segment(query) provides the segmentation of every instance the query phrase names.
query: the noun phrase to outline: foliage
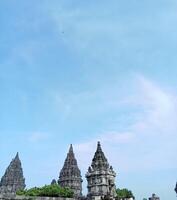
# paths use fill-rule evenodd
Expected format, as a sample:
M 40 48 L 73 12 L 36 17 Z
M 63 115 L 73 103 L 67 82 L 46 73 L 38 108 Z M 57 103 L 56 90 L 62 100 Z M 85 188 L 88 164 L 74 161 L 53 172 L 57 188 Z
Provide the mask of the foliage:
M 119 187 L 116 191 L 117 195 L 117 199 L 119 200 L 120 199 L 127 198 L 131 198 L 135 199 L 133 194 L 132 191 L 125 188 L 123 189 L 119 189 Z
M 21 190 L 17 192 L 17 195 L 24 196 L 39 196 L 56 197 L 63 197 L 72 198 L 74 194 L 72 190 L 68 188 L 61 187 L 58 185 L 56 184 L 52 184 L 54 185 L 46 185 L 40 188 L 39 187 L 35 187 L 27 190 L 28 189 L 24 190 Z

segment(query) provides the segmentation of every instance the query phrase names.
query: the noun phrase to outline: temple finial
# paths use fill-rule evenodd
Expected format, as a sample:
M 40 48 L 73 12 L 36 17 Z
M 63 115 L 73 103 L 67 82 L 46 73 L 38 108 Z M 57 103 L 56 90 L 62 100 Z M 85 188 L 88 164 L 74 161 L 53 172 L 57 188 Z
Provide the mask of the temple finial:
M 100 141 L 98 141 L 97 146 L 97 150 L 103 150 L 101 149 L 101 145 Z
M 73 154 L 73 148 L 72 144 L 70 144 L 69 153 L 71 153 L 72 152 Z
M 19 153 L 17 151 L 15 158 L 15 159 L 19 159 Z

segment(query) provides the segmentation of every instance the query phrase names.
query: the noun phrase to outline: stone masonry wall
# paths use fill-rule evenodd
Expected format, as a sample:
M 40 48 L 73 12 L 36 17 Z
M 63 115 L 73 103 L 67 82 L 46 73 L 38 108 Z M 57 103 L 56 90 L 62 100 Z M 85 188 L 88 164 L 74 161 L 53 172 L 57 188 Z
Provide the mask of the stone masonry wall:
M 77 200 L 73 198 L 69 198 L 55 197 L 33 197 L 19 196 L 14 196 L 16 197 L 10 196 L 0 196 L 0 200 Z

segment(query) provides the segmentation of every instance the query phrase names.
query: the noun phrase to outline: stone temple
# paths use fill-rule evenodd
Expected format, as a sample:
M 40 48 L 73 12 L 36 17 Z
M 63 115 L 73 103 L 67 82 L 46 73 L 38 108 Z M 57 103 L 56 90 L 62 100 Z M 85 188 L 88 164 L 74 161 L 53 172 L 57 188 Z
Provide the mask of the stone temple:
M 3 194 L 15 194 L 17 191 L 25 188 L 25 180 L 23 176 L 23 172 L 20 159 L 18 153 L 17 153 L 15 157 L 11 162 L 7 169 L 6 169 L 5 173 L 0 182 L 0 193 Z
M 79 197 L 82 196 L 82 179 L 80 169 L 78 168 L 77 161 L 74 154 L 72 145 L 71 144 L 69 151 L 65 160 L 64 165 L 60 172 L 58 183 L 59 185 L 63 187 L 67 187 L 71 188 L 74 192 L 75 196 Z
M 161 199 L 157 196 L 155 195 L 157 194 L 152 194 L 152 197 L 149 198 L 149 200 L 159 200 Z
M 86 176 L 88 184 L 87 189 L 88 187 L 88 195 L 87 195 L 89 199 L 98 199 L 98 200 L 105 197 L 105 196 L 109 196 L 109 198 L 113 198 L 116 196 L 116 192 L 115 181 L 116 174 L 113 170 L 112 166 L 110 166 L 103 152 L 101 147 L 100 142 L 98 142 L 96 151 L 90 167 L 88 169 Z
M 88 192 L 86 198 L 82 196 L 82 181 L 81 172 L 78 166 L 77 161 L 74 154 L 72 145 L 70 145 L 69 151 L 65 160 L 63 167 L 60 172 L 58 182 L 54 178 L 50 184 L 58 184 L 62 187 L 68 187 L 72 189 L 74 193 L 75 199 L 99 200 L 106 198 L 110 199 L 114 199 L 116 196 L 115 180 L 116 174 L 113 169 L 109 164 L 102 150 L 100 142 L 98 142 L 96 151 L 92 160 L 91 166 L 88 168 L 88 172 L 86 174 Z M 23 172 L 20 159 L 18 153 L 17 153 L 16 157 L 12 160 L 0 182 L 0 196 L 6 194 L 15 194 L 17 191 L 25 188 L 25 180 L 23 176 Z

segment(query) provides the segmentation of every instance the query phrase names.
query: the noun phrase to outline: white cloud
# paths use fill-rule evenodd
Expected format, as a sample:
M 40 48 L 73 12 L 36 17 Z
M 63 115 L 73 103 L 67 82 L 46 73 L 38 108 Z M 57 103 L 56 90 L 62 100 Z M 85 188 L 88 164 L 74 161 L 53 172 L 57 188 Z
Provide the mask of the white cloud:
M 125 132 L 118 129 L 108 130 L 101 134 L 93 138 L 89 141 L 78 144 L 75 145 L 75 150 L 78 155 L 79 161 L 85 170 L 91 162 L 91 160 L 96 149 L 96 143 L 100 140 L 103 146 L 107 156 L 113 165 L 117 167 L 117 171 L 122 170 L 139 170 L 148 169 L 174 168 L 177 164 L 175 159 L 175 153 L 177 149 L 176 145 L 177 141 L 177 122 L 176 124 L 177 116 L 177 98 L 176 94 L 148 79 L 139 74 L 136 79 L 136 85 L 133 96 L 130 101 L 125 101 L 124 107 L 129 106 L 139 108 L 132 123 L 124 127 Z
M 177 117 L 177 96 L 166 89 L 162 88 L 153 82 L 141 76 L 138 77 L 139 86 L 138 91 L 139 91 L 139 95 L 137 95 L 136 99 L 139 105 L 144 109 L 145 113 L 143 117 L 143 120 L 138 122 L 141 126 L 149 130 L 151 126 L 154 129 L 156 129 L 161 132 L 173 131 L 177 129 L 177 125 L 176 121 Z

